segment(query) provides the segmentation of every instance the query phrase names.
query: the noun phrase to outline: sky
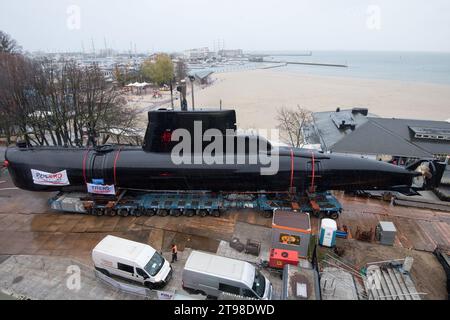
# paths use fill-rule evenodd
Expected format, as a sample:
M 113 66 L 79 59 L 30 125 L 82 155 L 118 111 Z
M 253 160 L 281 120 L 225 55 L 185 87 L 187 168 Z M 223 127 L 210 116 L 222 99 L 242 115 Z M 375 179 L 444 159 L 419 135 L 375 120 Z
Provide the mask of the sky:
M 92 51 L 92 42 L 96 50 L 110 48 L 121 51 L 135 50 L 139 52 L 176 51 L 205 46 L 213 49 L 219 46 L 228 49 L 240 48 L 248 51 L 269 50 L 290 50 L 295 51 L 332 50 L 435 51 L 450 52 L 450 0 L 278 0 L 172 0 L 168 1 L 142 0 L 0 0 L 0 30 L 7 32 L 27 51 L 45 51 L 50 52 L 81 51 L 83 47 L 86 52 Z

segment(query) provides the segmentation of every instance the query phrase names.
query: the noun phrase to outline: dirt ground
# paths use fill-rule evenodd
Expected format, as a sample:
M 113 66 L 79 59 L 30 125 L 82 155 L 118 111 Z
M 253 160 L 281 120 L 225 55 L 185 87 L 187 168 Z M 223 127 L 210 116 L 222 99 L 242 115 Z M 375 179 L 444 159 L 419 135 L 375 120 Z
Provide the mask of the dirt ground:
M 355 269 L 359 270 L 369 262 L 373 262 L 400 259 L 410 256 L 414 258 L 414 262 L 411 272 L 411 276 L 416 286 L 418 292 L 428 293 L 422 299 L 441 300 L 447 300 L 446 277 L 444 270 L 436 258 L 433 253 L 423 251 L 406 249 L 407 248 L 385 246 L 380 244 L 370 243 L 355 240 L 337 239 L 337 247 L 344 250 L 343 254 L 341 258 Z M 321 248 L 322 251 L 327 251 L 330 249 Z
M 338 224 L 340 227 L 347 226 L 353 239 L 356 235 L 357 228 L 368 233 L 371 229 L 374 235 L 375 228 L 379 221 L 389 221 L 393 222 L 397 230 L 397 235 L 394 246 L 431 252 L 438 246 L 446 247 L 450 248 L 450 212 L 438 211 L 427 209 L 421 209 L 408 207 L 396 206 L 384 201 L 357 197 L 346 195 L 341 192 L 335 192 L 336 197 L 342 205 L 344 209 L 339 219 Z
M 158 250 L 165 251 L 170 251 L 171 242 L 175 242 L 181 251 L 187 248 L 216 252 L 221 240 L 229 241 L 233 237 L 235 224 L 239 221 L 251 224 L 261 225 L 269 227 L 271 223 L 271 219 L 264 219 L 257 211 L 231 211 L 227 212 L 219 218 L 207 217 L 152 217 L 102 217 L 56 212 L 49 208 L 47 202 L 52 193 L 34 193 L 16 189 L 4 172 L 0 179 L 0 254 L 9 255 L 47 255 L 69 257 L 79 259 L 86 263 L 91 264 L 90 254 L 93 248 L 104 236 L 111 234 L 150 244 Z

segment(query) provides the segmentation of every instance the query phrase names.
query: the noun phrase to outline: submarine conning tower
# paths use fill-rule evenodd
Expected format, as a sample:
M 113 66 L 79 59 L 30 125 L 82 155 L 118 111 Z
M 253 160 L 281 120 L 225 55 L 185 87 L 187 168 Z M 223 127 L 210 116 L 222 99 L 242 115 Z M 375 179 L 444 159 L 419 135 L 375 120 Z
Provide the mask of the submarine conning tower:
M 184 129 L 190 132 L 193 137 L 195 122 L 201 122 L 202 126 L 202 135 L 209 129 L 217 129 L 224 135 L 226 135 L 227 128 L 236 131 L 236 114 L 235 110 L 214 110 L 216 109 L 184 111 L 177 110 L 158 109 L 160 110 L 153 110 L 148 112 L 148 123 L 142 149 L 147 152 L 169 152 L 177 142 L 171 141 L 171 134 L 177 129 Z

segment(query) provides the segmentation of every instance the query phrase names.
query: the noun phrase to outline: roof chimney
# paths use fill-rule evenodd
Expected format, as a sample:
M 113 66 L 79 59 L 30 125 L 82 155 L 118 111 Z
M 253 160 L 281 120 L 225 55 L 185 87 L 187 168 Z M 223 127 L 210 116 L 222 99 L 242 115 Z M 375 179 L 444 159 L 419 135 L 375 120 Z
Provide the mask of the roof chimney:
M 368 109 L 366 108 L 357 108 L 357 107 L 352 109 L 352 114 L 360 114 L 364 116 L 367 116 L 368 114 Z

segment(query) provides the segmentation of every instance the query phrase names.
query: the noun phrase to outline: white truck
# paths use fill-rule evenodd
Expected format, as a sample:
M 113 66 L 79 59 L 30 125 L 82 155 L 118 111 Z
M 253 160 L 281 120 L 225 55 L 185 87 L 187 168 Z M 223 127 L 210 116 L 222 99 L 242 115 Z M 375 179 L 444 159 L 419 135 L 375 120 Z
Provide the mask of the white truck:
M 272 285 L 268 279 L 258 270 L 254 266 L 247 262 L 215 255 L 199 251 L 193 251 L 190 255 L 185 265 L 182 276 L 182 286 L 187 292 L 201 294 L 217 298 L 223 292 L 256 299 L 268 300 L 272 299 Z
M 165 286 L 172 276 L 172 268 L 168 261 L 152 247 L 148 245 L 109 235 L 96 245 L 92 252 L 92 257 L 96 270 L 106 275 L 121 278 L 142 284 L 151 289 L 161 288 Z

